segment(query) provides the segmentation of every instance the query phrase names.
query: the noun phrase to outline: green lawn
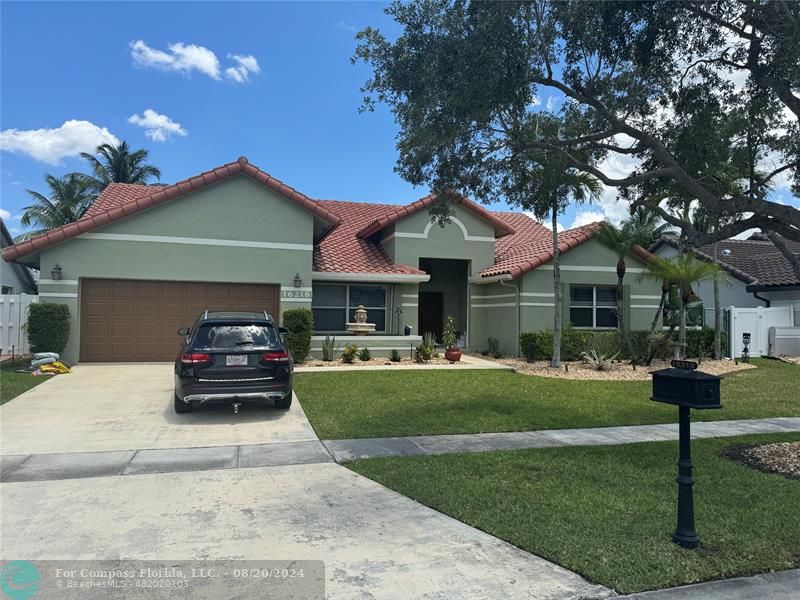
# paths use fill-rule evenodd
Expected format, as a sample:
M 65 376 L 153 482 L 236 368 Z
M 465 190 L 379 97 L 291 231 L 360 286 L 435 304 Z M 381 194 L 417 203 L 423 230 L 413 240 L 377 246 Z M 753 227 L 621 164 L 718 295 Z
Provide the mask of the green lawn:
M 800 567 L 800 481 L 760 472 L 722 457 L 723 449 L 736 443 L 772 441 L 800 441 L 800 434 L 777 434 L 693 441 L 696 519 L 702 545 L 696 550 L 683 550 L 670 541 L 676 518 L 676 442 L 643 443 L 615 446 L 571 447 L 472 454 L 408 457 L 364 460 L 347 464 L 351 469 L 438 510 L 623 593 Z
M 309 419 L 321 439 L 334 439 L 573 428 L 676 422 L 677 408 L 650 401 L 651 383 L 563 380 L 499 371 L 430 371 L 391 371 L 307 373 L 295 375 L 295 389 Z M 776 361 L 760 359 L 754 361 L 759 368 L 727 376 L 722 383 L 722 410 L 693 411 L 693 418 L 700 420 L 720 420 L 783 416 L 800 416 L 800 367 Z
M 18 359 L 15 365 L 11 365 L 10 361 L 6 361 L 0 365 L 0 406 L 22 393 L 42 383 L 48 379 L 47 377 L 35 377 L 28 373 L 15 373 L 13 369 L 22 367 L 27 362 Z

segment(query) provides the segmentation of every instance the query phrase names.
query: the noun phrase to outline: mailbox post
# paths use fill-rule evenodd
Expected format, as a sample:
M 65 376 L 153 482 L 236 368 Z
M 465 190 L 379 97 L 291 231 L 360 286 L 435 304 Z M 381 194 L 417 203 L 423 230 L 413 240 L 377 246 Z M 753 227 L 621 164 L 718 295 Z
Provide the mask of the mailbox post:
M 685 548 L 696 548 L 700 542 L 695 527 L 693 497 L 693 467 L 691 459 L 690 408 L 705 409 L 721 408 L 720 399 L 720 378 L 712 375 L 696 371 L 697 363 L 679 360 L 672 360 L 672 368 L 653 372 L 653 395 L 651 400 L 677 405 L 679 409 L 679 436 L 678 487 L 678 508 L 677 527 L 672 537 L 674 542 Z

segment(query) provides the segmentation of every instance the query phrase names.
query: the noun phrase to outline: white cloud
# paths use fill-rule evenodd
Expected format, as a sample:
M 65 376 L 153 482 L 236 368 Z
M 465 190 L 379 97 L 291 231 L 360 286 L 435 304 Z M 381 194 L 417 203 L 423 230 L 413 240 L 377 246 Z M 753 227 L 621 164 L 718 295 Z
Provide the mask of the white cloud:
M 145 135 L 152 140 L 156 142 L 163 142 L 175 135 L 184 137 L 189 134 L 179 123 L 172 120 L 167 116 L 159 113 L 151 109 L 146 109 L 142 116 L 135 114 L 128 118 L 128 122 L 145 129 Z
M 167 52 L 150 47 L 142 39 L 131 43 L 131 55 L 135 63 L 141 66 L 169 71 L 175 71 L 189 75 L 193 71 L 197 71 L 217 80 L 221 80 L 219 60 L 214 52 L 207 48 L 193 44 L 176 43 L 169 45 Z
M 0 217 L 3 221 L 7 221 L 11 219 L 11 213 L 8 211 L 4 209 L 0 209 Z
M 97 146 L 108 143 L 114 145 L 120 142 L 107 128 L 98 126 L 88 121 L 82 120 L 70 120 L 64 122 L 60 127 L 51 129 L 22 130 L 10 129 L 0 131 L 0 150 L 26 154 L 37 160 L 57 166 L 64 157 L 77 156 L 82 152 L 93 152 Z
M 577 213 L 570 228 L 570 229 L 583 226 L 592 223 L 606 220 L 607 218 L 603 212 L 587 210 L 584 210 Z
M 130 43 L 131 51 L 131 56 L 135 64 L 147 68 L 176 72 L 188 75 L 196 71 L 218 81 L 225 79 L 239 83 L 246 83 L 252 75 L 260 74 L 260 67 L 255 57 L 251 55 L 229 54 L 228 57 L 234 64 L 222 70 L 220 61 L 215 52 L 208 48 L 196 44 L 174 43 L 169 45 L 167 51 L 155 49 L 142 40 L 137 40 Z
M 238 83 L 247 82 L 251 73 L 256 75 L 260 73 L 260 67 L 255 57 L 251 55 L 235 55 L 229 54 L 227 57 L 237 63 L 236 66 L 229 67 L 224 71 L 227 77 Z

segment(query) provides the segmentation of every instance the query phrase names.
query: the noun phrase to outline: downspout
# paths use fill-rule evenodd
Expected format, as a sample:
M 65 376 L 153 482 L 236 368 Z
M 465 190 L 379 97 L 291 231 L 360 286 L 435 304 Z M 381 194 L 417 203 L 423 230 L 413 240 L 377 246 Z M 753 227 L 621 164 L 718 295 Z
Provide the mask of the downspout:
M 771 302 L 770 300 L 759 295 L 757 291 L 752 292 L 752 293 L 755 298 L 765 303 L 765 308 L 770 308 L 771 306 Z
M 499 286 L 511 288 L 515 290 L 516 298 L 515 332 L 516 330 L 515 341 L 515 355 L 519 357 L 519 342 L 521 318 L 520 311 L 521 311 L 520 300 L 520 286 L 509 283 L 510 277 L 502 279 L 498 280 Z

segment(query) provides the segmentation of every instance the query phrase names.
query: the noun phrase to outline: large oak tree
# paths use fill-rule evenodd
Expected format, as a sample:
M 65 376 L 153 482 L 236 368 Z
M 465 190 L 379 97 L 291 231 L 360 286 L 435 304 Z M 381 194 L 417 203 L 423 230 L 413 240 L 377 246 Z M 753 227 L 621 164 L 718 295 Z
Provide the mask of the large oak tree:
M 442 190 L 455 189 L 489 203 L 502 197 L 521 206 L 535 202 L 535 174 L 549 155 L 618 189 L 635 206 L 647 206 L 679 229 L 688 245 L 696 246 L 724 239 L 756 227 L 767 232 L 800 274 L 800 256 L 792 254 L 782 242 L 783 237 L 800 241 L 800 210 L 776 199 L 774 186 L 788 180 L 795 198 L 800 192 L 800 3 L 778 0 L 595 2 L 479 2 L 433 0 L 411 3 L 396 2 L 386 10 L 403 29 L 398 38 L 390 39 L 371 27 L 359 33 L 355 59 L 369 62 L 374 72 L 365 85 L 365 109 L 387 102 L 400 125 L 398 172 L 409 181 Z M 697 202 L 710 217 L 726 224 L 711 231 L 698 231 L 690 221 L 668 210 L 663 201 L 676 198 Z M 543 97 L 564 100 L 546 119 L 559 118 L 560 127 L 541 127 Z M 610 167 L 609 157 L 621 158 L 637 166 L 623 176 Z M 438 208 L 444 219 L 448 208 Z

